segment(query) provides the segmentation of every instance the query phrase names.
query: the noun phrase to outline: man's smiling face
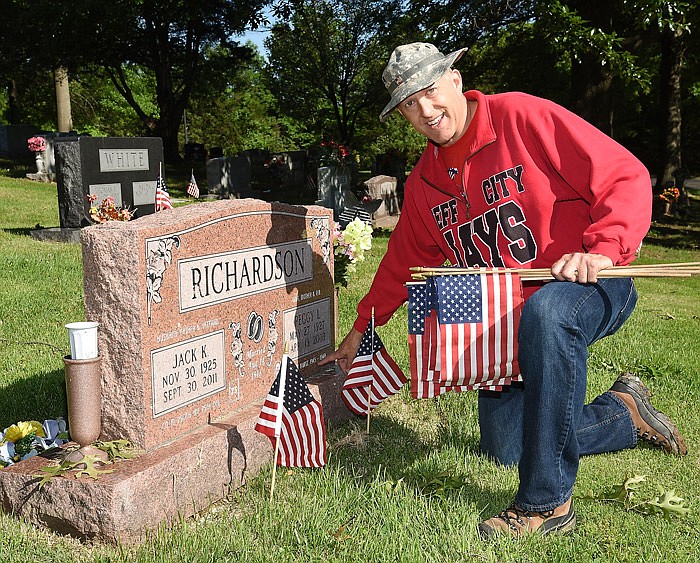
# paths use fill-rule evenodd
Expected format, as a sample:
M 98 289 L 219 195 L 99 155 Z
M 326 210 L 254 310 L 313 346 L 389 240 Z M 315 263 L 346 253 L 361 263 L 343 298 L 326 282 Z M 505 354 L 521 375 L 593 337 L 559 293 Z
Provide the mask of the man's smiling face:
M 467 103 L 462 91 L 462 81 L 460 73 L 456 70 L 450 69 L 443 76 L 430 86 L 408 97 L 397 106 L 402 115 L 409 121 L 416 130 L 438 145 L 448 146 L 454 143 L 463 135 L 467 128 Z

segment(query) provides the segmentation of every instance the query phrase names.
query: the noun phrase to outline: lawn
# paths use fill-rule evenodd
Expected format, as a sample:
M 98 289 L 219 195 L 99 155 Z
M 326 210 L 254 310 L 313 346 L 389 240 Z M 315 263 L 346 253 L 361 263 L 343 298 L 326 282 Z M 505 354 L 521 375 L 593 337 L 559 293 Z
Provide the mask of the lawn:
M 631 319 L 619 332 L 593 346 L 590 355 L 589 397 L 606 390 L 621 370 L 637 371 L 652 389 L 655 405 L 679 423 L 690 452 L 685 458 L 672 458 L 648 446 L 582 459 L 575 494 L 609 492 L 631 475 L 647 476 L 638 493 L 639 501 L 659 495 L 658 487 L 682 497 L 690 513 L 663 518 L 660 514 L 644 515 L 614 501 L 575 500 L 579 525 L 569 536 L 483 542 L 475 532 L 478 521 L 507 505 L 517 488 L 517 470 L 500 467 L 478 455 L 478 431 L 475 393 L 449 394 L 433 400 L 412 400 L 406 389 L 379 407 L 372 419 L 371 434 L 365 434 L 363 420 L 329 429 L 329 463 L 323 470 L 278 470 L 274 504 L 268 501 L 272 465 L 204 513 L 155 532 L 146 542 L 132 547 L 79 542 L 27 524 L 10 515 L 0 514 L 0 559 L 13 562 L 299 562 L 341 562 L 574 561 L 685 562 L 700 558 L 700 420 L 698 416 L 700 348 L 700 279 L 639 279 L 639 304 Z M 62 358 L 68 347 L 64 323 L 84 319 L 80 245 L 33 241 L 28 232 L 37 225 L 58 226 L 56 186 L 0 176 L 0 429 L 20 420 L 66 416 Z M 655 224 L 643 248 L 640 263 L 700 261 L 700 232 L 697 215 Z M 377 234 L 371 254 L 341 293 L 339 332 L 345 334 L 353 322 L 355 304 L 364 293 L 388 244 L 386 232 Z M 404 370 L 408 371 L 405 306 L 379 332 L 387 348 Z

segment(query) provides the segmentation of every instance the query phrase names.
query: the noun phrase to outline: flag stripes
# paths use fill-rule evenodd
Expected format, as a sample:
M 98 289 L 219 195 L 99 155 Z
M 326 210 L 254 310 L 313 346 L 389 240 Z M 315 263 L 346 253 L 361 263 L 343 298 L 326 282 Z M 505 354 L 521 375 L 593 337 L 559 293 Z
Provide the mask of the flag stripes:
M 285 355 L 279 372 L 266 398 L 254 429 L 269 437 L 274 448 L 278 437 L 280 445 L 276 461 L 277 465 L 289 467 L 320 467 L 326 464 L 326 441 L 325 426 L 321 404 L 315 400 L 294 362 Z
M 356 356 L 353 361 L 341 391 L 341 396 L 348 407 L 353 412 L 361 416 L 367 416 L 368 407 L 370 411 L 377 407 L 382 401 L 398 392 L 408 379 L 395 361 L 386 350 L 379 336 L 374 329 L 371 321 L 364 334 Z
M 520 315 L 523 303 L 521 287 L 517 274 L 497 272 L 488 274 L 468 274 L 453 276 L 436 276 L 424 282 L 408 284 L 409 306 L 409 347 L 411 363 L 412 396 L 416 398 L 432 397 L 448 391 L 461 391 L 477 389 L 499 390 L 503 386 L 520 379 L 517 357 L 517 338 Z
M 159 173 L 156 184 L 155 210 L 160 211 L 166 209 L 172 209 L 173 207 L 170 197 L 167 191 L 165 181 L 161 171 Z
M 345 208 L 341 211 L 338 217 L 338 221 L 343 229 L 351 222 L 354 218 L 358 218 L 363 222 L 371 225 L 372 221 L 372 215 L 360 205 L 356 205 L 356 206 Z
M 192 169 L 191 177 L 187 186 L 186 191 L 189 195 L 195 198 L 200 198 L 200 192 L 195 178 Z

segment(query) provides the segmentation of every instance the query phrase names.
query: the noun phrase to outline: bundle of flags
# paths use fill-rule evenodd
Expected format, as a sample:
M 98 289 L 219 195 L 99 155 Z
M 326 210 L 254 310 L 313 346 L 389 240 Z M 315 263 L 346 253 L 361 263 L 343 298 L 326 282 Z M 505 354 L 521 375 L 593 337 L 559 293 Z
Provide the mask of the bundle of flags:
M 353 361 L 341 391 L 341 397 L 351 411 L 360 416 L 366 416 L 384 400 L 398 392 L 408 379 L 391 356 L 387 352 L 374 327 L 373 317 L 364 333 L 356 356 Z
M 408 283 L 408 328 L 411 376 L 411 390 L 413 398 L 430 398 L 450 391 L 483 390 L 500 390 L 504 386 L 521 379 L 517 358 L 517 336 L 523 301 L 519 276 L 515 273 L 497 271 L 492 273 L 433 276 L 424 281 Z
M 280 369 L 264 403 L 256 424 L 255 430 L 269 437 L 276 452 L 276 465 L 290 467 L 320 467 L 326 464 L 326 451 L 325 426 L 321 404 L 315 400 L 297 366 L 285 353 L 281 361 Z
M 195 178 L 192 170 L 190 179 L 187 186 L 186 191 L 189 195 L 195 198 L 200 198 L 200 192 Z
M 166 209 L 172 209 L 173 207 L 170 197 L 167 191 L 165 182 L 164 178 L 162 174 L 162 167 L 159 171 L 159 175 L 156 182 L 156 190 L 155 207 L 155 211 L 160 211 Z

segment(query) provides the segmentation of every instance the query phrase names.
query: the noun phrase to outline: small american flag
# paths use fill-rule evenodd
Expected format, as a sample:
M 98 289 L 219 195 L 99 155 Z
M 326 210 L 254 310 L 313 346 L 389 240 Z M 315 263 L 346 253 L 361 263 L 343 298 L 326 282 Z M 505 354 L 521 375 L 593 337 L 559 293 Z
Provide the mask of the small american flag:
M 411 385 L 411 395 L 415 398 L 430 398 L 445 392 L 440 386 L 440 363 L 439 332 L 437 316 L 437 303 L 435 290 L 434 279 L 430 278 L 425 282 L 416 282 L 408 284 L 408 338 L 410 357 Z
M 167 191 L 165 181 L 163 176 L 160 171 L 156 184 L 156 189 L 155 210 L 160 211 L 166 209 L 172 209 L 173 207 L 170 197 Z
M 438 300 L 438 318 L 440 334 L 441 367 L 440 380 L 442 386 L 466 386 L 471 389 L 504 385 L 520 377 L 517 356 L 517 340 L 519 321 L 523 302 L 519 275 L 506 272 L 495 272 L 487 274 L 473 274 L 449 276 L 438 276 L 435 281 Z
M 325 428 L 321 404 L 315 400 L 294 362 L 288 356 L 283 355 L 281 368 L 267 396 L 255 427 L 257 431 L 269 437 L 274 447 L 279 436 L 280 444 L 276 464 L 280 466 L 293 467 L 320 467 L 326 464 L 326 451 Z
M 376 408 L 383 400 L 397 393 L 408 380 L 406 376 L 386 350 L 381 340 L 374 329 L 374 323 L 370 322 L 363 336 L 356 356 L 352 364 L 342 388 L 341 396 L 350 410 L 356 414 L 363 416 L 367 415 L 369 401 L 369 410 Z M 371 385 L 371 398 L 369 396 Z
M 357 218 L 371 226 L 372 222 L 372 215 L 361 205 L 356 205 L 356 206 L 345 208 L 341 211 L 338 217 L 338 221 L 342 228 L 344 228 L 353 220 Z
M 190 195 L 195 198 L 199 198 L 200 192 L 195 178 L 192 169 L 191 177 L 187 186 L 186 192 Z

